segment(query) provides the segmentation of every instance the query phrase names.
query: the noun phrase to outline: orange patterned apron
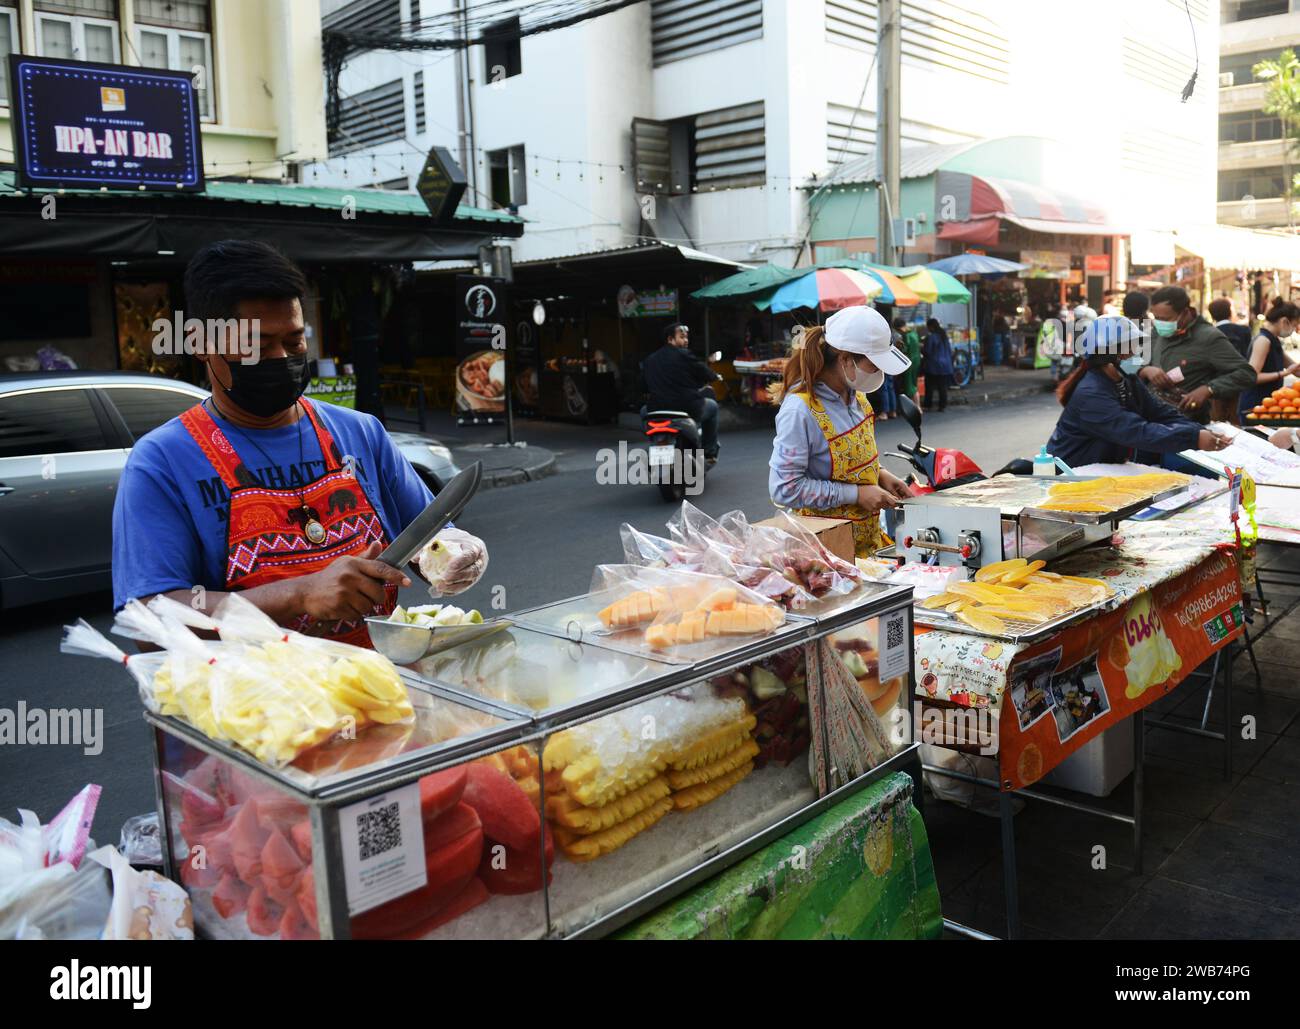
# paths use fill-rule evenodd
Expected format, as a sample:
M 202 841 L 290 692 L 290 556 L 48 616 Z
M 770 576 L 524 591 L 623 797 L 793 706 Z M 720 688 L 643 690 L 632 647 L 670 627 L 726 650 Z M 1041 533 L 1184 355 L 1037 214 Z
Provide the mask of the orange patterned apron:
M 807 405 L 828 443 L 831 460 L 831 477 L 833 481 L 861 485 L 877 485 L 879 477 L 878 451 L 874 435 L 874 413 L 865 395 L 861 392 L 855 393 L 858 402 L 866 414 L 862 421 L 845 432 L 836 433 L 821 401 L 816 395 L 808 392 L 794 394 Z M 855 543 L 855 554 L 859 557 L 869 557 L 889 542 L 881 527 L 879 515 L 868 512 L 857 503 L 820 509 L 804 508 L 797 511 L 800 515 L 850 520 Z
M 316 415 L 309 399 L 299 401 L 316 436 L 326 467 L 324 475 L 298 489 L 276 489 L 260 486 L 202 403 L 182 413 L 181 421 L 230 491 L 225 590 L 237 591 L 320 571 L 337 558 L 361 553 L 372 542 L 387 543 L 382 524 L 358 480 L 342 464 L 337 445 Z M 364 647 L 372 646 L 364 620 L 317 623 L 304 613 L 288 627 L 298 631 Z M 397 586 L 387 583 L 384 601 L 374 607 L 371 614 L 382 617 L 392 613 L 397 601 Z

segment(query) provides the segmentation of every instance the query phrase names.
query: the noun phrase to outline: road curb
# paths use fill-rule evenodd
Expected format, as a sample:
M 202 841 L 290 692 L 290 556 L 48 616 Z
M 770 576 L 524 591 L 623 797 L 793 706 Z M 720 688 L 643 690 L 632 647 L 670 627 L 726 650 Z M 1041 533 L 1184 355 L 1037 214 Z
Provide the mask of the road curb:
M 545 448 L 531 447 L 514 450 L 508 448 L 483 445 L 475 445 L 466 447 L 450 447 L 455 464 L 463 468 L 477 461 L 483 461 L 483 477 L 479 488 L 482 490 L 520 485 L 539 480 L 557 473 L 557 461 L 554 453 Z M 512 457 L 518 454 L 526 459 L 518 464 L 495 464 L 494 459 Z

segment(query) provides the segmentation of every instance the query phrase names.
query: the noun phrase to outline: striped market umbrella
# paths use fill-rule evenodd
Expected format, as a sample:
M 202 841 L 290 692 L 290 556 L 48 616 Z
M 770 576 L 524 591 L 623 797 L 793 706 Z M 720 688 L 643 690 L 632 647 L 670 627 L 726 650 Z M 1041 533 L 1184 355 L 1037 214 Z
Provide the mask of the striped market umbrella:
M 914 271 L 902 277 L 905 284 L 913 290 L 921 300 L 927 303 L 964 303 L 970 300 L 971 293 L 964 285 L 951 275 L 945 272 L 921 266 Z
M 826 267 L 811 270 L 805 275 L 779 286 L 765 299 L 756 302 L 756 306 L 769 308 L 775 314 L 802 308 L 809 308 L 825 312 L 868 303 L 875 300 L 900 306 L 915 306 L 921 299 L 900 279 L 888 272 L 842 267 Z

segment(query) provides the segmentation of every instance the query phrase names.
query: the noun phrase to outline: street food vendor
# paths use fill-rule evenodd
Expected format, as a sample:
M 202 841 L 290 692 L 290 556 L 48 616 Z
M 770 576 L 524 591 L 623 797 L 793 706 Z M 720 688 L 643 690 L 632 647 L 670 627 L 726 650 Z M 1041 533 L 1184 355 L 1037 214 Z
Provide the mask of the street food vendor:
M 856 305 L 833 313 L 824 325 L 804 329 L 786 366 L 769 473 L 769 493 L 776 504 L 801 514 L 851 520 L 857 556 L 867 557 L 886 544 L 878 513 L 897 506 L 898 500 L 912 495 L 904 482 L 880 466 L 874 433 L 874 414 L 865 395 L 879 389 L 884 376 L 904 373 L 912 363 L 893 343 L 890 324 L 873 308 Z
M 206 345 L 193 348 L 206 367 L 212 395 L 137 441 L 123 470 L 114 506 L 112 572 L 115 607 L 163 593 L 210 612 L 227 592 L 237 591 L 282 625 L 313 634 L 369 646 L 364 617 L 392 613 L 399 586 L 411 584 L 407 574 L 376 559 L 385 546 L 426 507 L 433 496 L 374 416 L 302 397 L 310 378 L 302 303 L 308 286 L 300 270 L 275 248 L 259 242 L 233 240 L 209 244 L 196 254 L 185 271 L 185 322 L 202 321 Z M 438 535 L 451 559 L 441 565 L 430 590 L 451 595 L 472 586 L 487 564 L 483 541 L 450 526 Z
M 1195 469 L 1176 460 L 1179 451 L 1191 449 L 1214 451 L 1223 449 L 1229 441 L 1196 423 L 1153 395 L 1137 376 L 1121 372 L 1120 363 L 1137 349 L 1143 334 L 1136 324 L 1124 317 L 1104 317 L 1094 320 L 1075 341 L 1075 351 L 1084 359 L 1058 387 L 1057 394 L 1064 409 L 1047 445 L 1047 451 L 1073 468 L 1096 463 L 1123 463 L 1128 460 L 1161 464 L 1184 472 Z

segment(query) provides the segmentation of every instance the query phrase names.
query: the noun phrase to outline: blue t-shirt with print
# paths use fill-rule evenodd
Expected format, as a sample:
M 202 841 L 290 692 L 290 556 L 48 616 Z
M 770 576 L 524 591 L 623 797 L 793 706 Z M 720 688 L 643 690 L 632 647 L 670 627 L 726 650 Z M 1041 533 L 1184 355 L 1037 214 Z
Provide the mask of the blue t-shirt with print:
M 178 417 L 174 418 L 136 442 L 121 477 L 114 505 L 112 571 L 115 610 L 131 600 L 199 585 L 212 590 L 225 589 L 229 490 Z M 374 416 L 320 402 L 312 408 L 344 458 L 352 457 L 354 471 L 390 542 L 432 500 L 432 494 Z M 259 484 L 273 489 L 294 489 L 324 476 L 326 467 L 320 444 L 308 418 L 288 427 L 268 430 L 240 429 L 219 416 L 209 406 L 208 411 Z

